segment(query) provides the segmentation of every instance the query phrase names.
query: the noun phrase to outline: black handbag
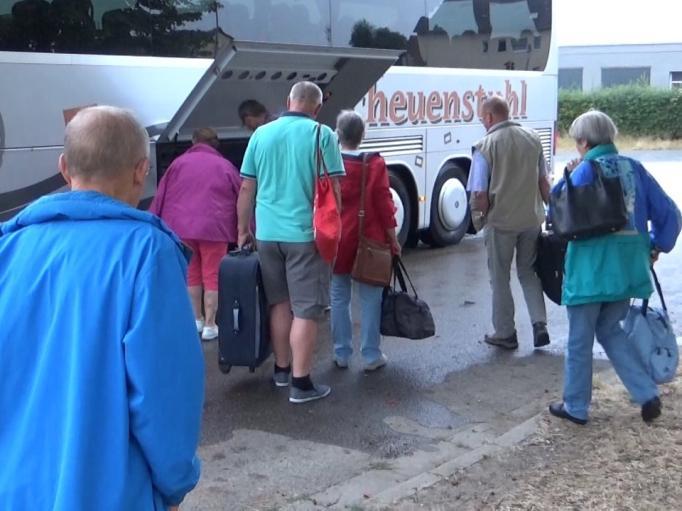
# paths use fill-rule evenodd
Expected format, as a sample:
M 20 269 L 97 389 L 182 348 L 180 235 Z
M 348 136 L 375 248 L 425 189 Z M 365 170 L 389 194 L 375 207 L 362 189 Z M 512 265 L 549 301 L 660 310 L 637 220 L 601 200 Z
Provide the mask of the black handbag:
M 600 166 L 596 161 L 590 161 L 594 175 L 593 182 L 587 185 L 575 186 L 570 179 L 570 173 L 566 167 L 564 171 L 564 178 L 565 184 L 558 194 L 551 193 L 550 198 L 550 206 L 552 225 L 556 234 L 567 240 L 580 240 L 600 236 L 618 231 L 624 227 L 629 219 L 625 203 L 623 186 L 619 177 L 606 178 Z
M 410 278 L 401 259 L 397 257 L 394 260 L 394 273 L 393 286 L 385 287 L 383 295 L 381 325 L 381 335 L 413 339 L 424 339 L 435 335 L 435 324 L 430 310 L 427 304 L 419 298 Z M 410 284 L 413 294 L 408 293 L 405 276 Z M 397 281 L 399 288 L 395 287 Z
M 550 231 L 540 233 L 537 244 L 537 254 L 535 264 L 535 271 L 541 281 L 543 290 L 546 296 L 556 304 L 561 305 L 562 291 L 565 257 L 568 242 Z

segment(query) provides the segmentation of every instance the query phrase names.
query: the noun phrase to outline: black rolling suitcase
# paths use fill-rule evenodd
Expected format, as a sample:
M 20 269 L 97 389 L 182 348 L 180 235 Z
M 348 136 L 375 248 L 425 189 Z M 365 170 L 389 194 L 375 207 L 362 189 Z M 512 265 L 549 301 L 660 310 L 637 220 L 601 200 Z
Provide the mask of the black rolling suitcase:
M 233 366 L 248 367 L 252 373 L 271 353 L 268 314 L 268 307 L 263 288 L 258 253 L 248 250 L 235 250 L 226 255 L 221 262 L 219 270 L 219 292 L 217 318 L 217 324 L 219 328 L 219 368 L 224 373 L 228 373 Z

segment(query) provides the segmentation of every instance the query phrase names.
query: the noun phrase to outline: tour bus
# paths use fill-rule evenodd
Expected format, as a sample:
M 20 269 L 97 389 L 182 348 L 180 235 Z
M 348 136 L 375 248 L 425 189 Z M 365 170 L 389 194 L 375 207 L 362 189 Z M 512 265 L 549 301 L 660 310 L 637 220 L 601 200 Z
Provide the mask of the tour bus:
M 238 104 L 247 99 L 258 99 L 274 116 L 283 111 L 288 90 L 298 80 L 312 80 L 322 88 L 326 98 L 318 120 L 333 127 L 340 109 L 354 108 L 365 118 L 368 128 L 361 149 L 381 153 L 388 163 L 401 243 L 415 244 L 419 239 L 436 247 L 458 243 L 471 227 L 466 186 L 473 143 L 485 134 L 479 118 L 482 101 L 492 94 L 508 100 L 512 119 L 538 132 L 551 170 L 557 105 L 557 52 L 552 36 L 552 0 L 11 0 L 0 2 L 0 220 L 9 218 L 38 196 L 65 188 L 55 164 L 62 149 L 64 125 L 78 110 L 89 105 L 108 104 L 132 109 L 151 136 L 151 171 L 141 208 L 149 204 L 159 179 L 172 160 L 189 146 L 193 129 L 212 126 L 221 138 L 221 152 L 239 167 L 249 136 L 237 114 Z

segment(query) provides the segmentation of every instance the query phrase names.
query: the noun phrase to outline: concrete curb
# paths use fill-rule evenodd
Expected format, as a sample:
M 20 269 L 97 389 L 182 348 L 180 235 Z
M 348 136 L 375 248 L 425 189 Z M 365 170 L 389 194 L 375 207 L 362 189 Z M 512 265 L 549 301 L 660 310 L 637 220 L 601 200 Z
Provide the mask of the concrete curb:
M 477 463 L 486 457 L 518 445 L 536 431 L 539 419 L 545 412 L 541 412 L 497 437 L 493 442 L 479 447 L 395 486 L 379 493 L 371 498 L 364 501 L 363 507 L 376 508 L 382 508 L 394 504 L 398 501 L 413 495 L 418 491 L 428 488 L 452 476 L 458 471 L 471 466 Z
M 397 502 L 447 479 L 458 471 L 473 465 L 487 457 L 516 445 L 530 436 L 536 430 L 539 418 L 545 413 L 540 412 L 495 438 L 490 433 L 490 426 L 485 424 L 471 426 L 456 433 L 448 440 L 440 443 L 437 453 L 426 456 L 422 455 L 395 460 L 394 466 L 370 470 L 292 503 L 282 509 L 289 511 L 305 511 L 317 509 L 389 509 Z

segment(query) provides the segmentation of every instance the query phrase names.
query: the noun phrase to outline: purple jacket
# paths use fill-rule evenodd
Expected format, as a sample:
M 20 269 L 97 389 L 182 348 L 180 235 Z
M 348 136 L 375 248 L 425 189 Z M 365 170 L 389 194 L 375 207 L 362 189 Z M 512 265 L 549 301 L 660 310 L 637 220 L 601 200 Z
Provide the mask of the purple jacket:
M 238 169 L 221 155 L 218 151 L 206 144 L 195 144 L 182 155 L 175 159 L 160 181 L 156 195 L 148 211 L 161 217 L 181 239 L 233 243 L 237 241 L 237 219 L 236 204 L 241 182 Z

